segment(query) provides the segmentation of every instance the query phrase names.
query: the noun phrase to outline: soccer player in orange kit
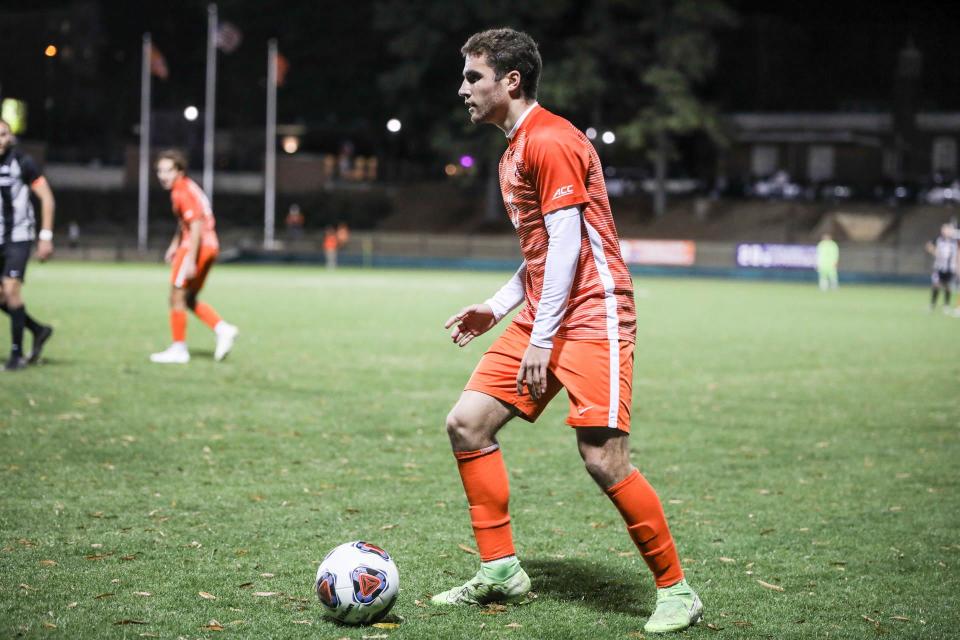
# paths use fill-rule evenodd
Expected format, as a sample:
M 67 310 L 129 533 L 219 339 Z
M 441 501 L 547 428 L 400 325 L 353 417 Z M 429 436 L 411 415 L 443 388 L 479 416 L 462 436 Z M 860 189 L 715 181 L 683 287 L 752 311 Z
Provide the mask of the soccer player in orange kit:
M 703 616 L 701 600 L 686 582 L 658 495 L 629 460 L 630 415 L 636 319 L 631 276 L 622 258 L 598 154 L 586 137 L 566 120 L 544 109 L 535 100 L 542 62 L 535 42 L 527 34 L 509 29 L 495 29 L 472 35 L 460 51 L 466 59 L 459 94 L 467 105 L 472 123 L 492 123 L 506 134 L 508 145 L 499 164 L 500 187 L 509 216 L 518 235 L 524 260 L 514 277 L 489 300 L 466 307 L 446 321 L 453 341 L 462 348 L 522 303 L 524 307 L 481 359 L 459 399 L 447 417 L 446 425 L 470 509 L 470 516 L 481 559 L 481 568 L 473 579 L 431 598 L 437 606 L 523 601 L 532 585 L 516 556 L 510 522 L 508 477 L 496 435 L 516 415 L 532 423 L 562 387 L 569 397 L 568 425 L 575 427 L 579 451 L 589 474 L 610 498 L 625 520 L 629 533 L 653 575 L 658 589 L 656 608 L 644 629 L 650 633 L 677 631 L 696 623 Z
M 172 264 L 170 303 L 170 323 L 173 342 L 167 349 L 149 356 L 152 362 L 166 364 L 185 364 L 191 359 L 186 344 L 187 308 L 216 333 L 215 361 L 223 360 L 231 350 L 238 333 L 237 327 L 224 321 L 210 305 L 200 302 L 197 298 L 206 278 L 218 255 L 219 243 L 215 228 L 215 222 L 209 201 L 199 186 L 186 175 L 187 163 L 185 156 L 177 150 L 160 152 L 156 165 L 157 175 L 162 186 L 171 192 L 172 210 L 180 223 L 165 254 L 165 261 Z

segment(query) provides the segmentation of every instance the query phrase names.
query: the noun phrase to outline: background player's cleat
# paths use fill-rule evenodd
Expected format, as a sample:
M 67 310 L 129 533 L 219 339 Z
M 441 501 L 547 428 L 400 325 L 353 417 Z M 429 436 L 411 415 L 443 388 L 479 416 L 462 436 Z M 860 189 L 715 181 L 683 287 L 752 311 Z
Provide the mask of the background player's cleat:
M 530 579 L 524 570 L 518 566 L 517 571 L 510 577 L 502 581 L 491 581 L 484 576 L 482 569 L 467 583 L 436 595 L 431 598 L 431 603 L 435 605 L 482 605 L 495 602 L 504 603 L 515 603 L 524 599 L 530 591 L 531 587 Z
M 644 627 L 646 633 L 663 633 L 683 630 L 695 624 L 702 618 L 703 606 L 699 598 L 684 579 L 670 587 L 657 589 L 657 597 L 656 608 Z
M 165 350 L 157 353 L 151 354 L 150 358 L 151 362 L 165 364 L 185 364 L 189 362 L 190 356 L 186 344 L 177 342 L 173 344 Z
M 42 350 L 45 344 L 53 334 L 53 326 L 41 326 L 40 331 L 35 334 L 34 333 L 32 349 L 28 359 L 28 364 L 36 364 L 39 360 L 41 356 Z
M 14 371 L 26 368 L 27 362 L 22 356 L 12 354 L 3 366 L 3 371 Z
M 222 321 L 217 325 L 216 332 L 216 345 L 214 355 L 214 361 L 222 361 L 232 349 L 235 340 L 239 333 L 238 327 Z

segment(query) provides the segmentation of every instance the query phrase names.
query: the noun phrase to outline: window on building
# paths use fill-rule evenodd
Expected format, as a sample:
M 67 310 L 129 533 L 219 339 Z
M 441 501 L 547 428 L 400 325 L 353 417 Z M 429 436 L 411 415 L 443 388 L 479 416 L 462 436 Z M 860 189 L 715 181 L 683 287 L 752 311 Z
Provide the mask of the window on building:
M 807 172 L 809 180 L 813 182 L 822 182 L 834 179 L 835 163 L 834 147 L 825 145 L 815 145 L 808 148 L 808 153 Z
M 931 168 L 934 173 L 946 174 L 952 176 L 956 175 L 957 171 L 958 155 L 956 138 L 948 137 L 938 137 L 934 139 L 932 149 L 932 159 Z
M 754 145 L 751 150 L 751 171 L 754 176 L 763 177 L 771 175 L 778 169 L 779 160 L 778 147 L 769 145 Z

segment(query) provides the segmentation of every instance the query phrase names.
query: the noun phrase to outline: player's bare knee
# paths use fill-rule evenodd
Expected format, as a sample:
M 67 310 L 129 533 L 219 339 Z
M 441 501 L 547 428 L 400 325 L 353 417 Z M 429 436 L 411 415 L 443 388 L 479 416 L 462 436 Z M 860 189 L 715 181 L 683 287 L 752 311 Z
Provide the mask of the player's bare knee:
M 471 424 L 456 407 L 448 413 L 446 420 L 446 431 L 451 443 L 456 444 L 461 443 L 469 439 L 471 432 Z

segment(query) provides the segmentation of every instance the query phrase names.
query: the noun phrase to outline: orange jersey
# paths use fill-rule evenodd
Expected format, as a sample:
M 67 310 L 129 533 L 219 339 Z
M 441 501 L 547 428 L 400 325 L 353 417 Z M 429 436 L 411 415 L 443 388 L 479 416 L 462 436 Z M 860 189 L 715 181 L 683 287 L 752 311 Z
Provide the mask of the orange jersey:
M 616 340 L 635 341 L 636 317 L 631 276 L 621 256 L 618 237 L 608 199 L 600 161 L 596 150 L 583 133 L 566 120 L 537 105 L 528 112 L 517 128 L 499 163 L 500 186 L 507 211 L 519 237 L 522 255 L 526 261 L 525 305 L 513 322 L 532 330 L 543 285 L 549 237 L 543 216 L 554 211 L 578 205 L 582 206 L 580 254 L 565 313 L 556 337 L 568 340 Z
M 179 222 L 181 231 L 180 242 L 180 247 L 189 246 L 190 238 L 190 225 L 196 220 L 203 220 L 203 225 L 201 235 L 201 247 L 206 247 L 216 250 L 220 247 L 215 228 L 215 219 L 208 199 L 199 186 L 187 176 L 181 176 L 174 181 L 171 191 L 172 210 Z

